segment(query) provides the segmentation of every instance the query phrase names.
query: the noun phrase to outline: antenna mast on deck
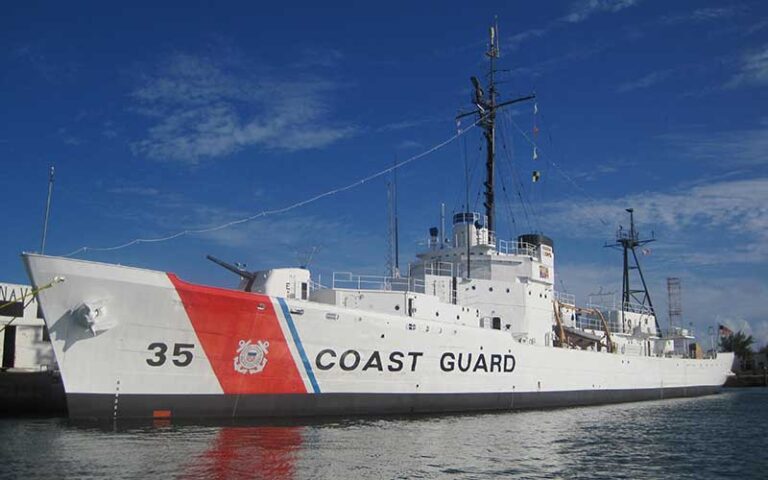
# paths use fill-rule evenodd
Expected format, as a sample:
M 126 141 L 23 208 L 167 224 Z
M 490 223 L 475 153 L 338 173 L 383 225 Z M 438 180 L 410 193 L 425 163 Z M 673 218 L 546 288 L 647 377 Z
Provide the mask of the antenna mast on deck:
M 45 248 L 47 237 L 48 224 L 49 220 L 52 196 L 54 181 L 54 176 L 55 170 L 53 165 L 51 165 L 49 171 L 49 179 L 45 212 L 43 229 L 41 243 L 41 249 L 40 253 L 43 254 L 45 253 Z
M 399 278 L 399 226 L 397 202 L 397 177 L 396 168 L 393 171 L 393 180 L 387 184 L 387 211 L 387 256 L 386 275 L 395 278 Z M 395 167 L 398 165 L 395 160 Z
M 630 228 L 628 232 L 620 226 L 616 236 L 616 243 L 605 246 L 623 250 L 623 276 L 621 312 L 622 316 L 622 324 L 625 324 L 625 310 L 633 311 L 639 309 L 654 316 L 657 331 L 660 335 L 661 332 L 648 289 L 638 259 L 636 249 L 656 240 L 654 238 L 644 239 L 639 239 L 639 233 L 635 228 L 633 212 L 632 208 L 626 209 L 630 216 Z M 641 283 L 642 288 L 634 288 L 631 282 L 631 271 L 636 271 Z
M 487 227 L 489 231 L 494 231 L 495 225 L 495 193 L 494 189 L 495 159 L 495 122 L 497 109 L 508 105 L 533 99 L 536 95 L 531 95 L 499 103 L 496 100 L 497 93 L 495 81 L 496 68 L 495 64 L 500 55 L 498 29 L 497 21 L 490 29 L 490 35 L 489 50 L 485 53 L 489 58 L 489 66 L 487 94 L 483 90 L 477 77 L 470 77 L 474 88 L 472 101 L 475 106 L 475 110 L 457 115 L 457 120 L 470 115 L 478 115 L 480 120 L 478 124 L 483 130 L 486 143 L 486 179 L 484 183 L 485 188 L 484 197 L 485 214 L 487 218 Z

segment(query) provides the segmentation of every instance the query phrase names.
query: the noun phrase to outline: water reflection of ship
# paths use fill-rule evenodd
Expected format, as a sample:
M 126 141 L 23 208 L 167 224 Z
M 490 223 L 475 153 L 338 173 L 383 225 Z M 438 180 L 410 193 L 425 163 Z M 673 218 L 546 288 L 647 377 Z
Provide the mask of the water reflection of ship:
M 297 456 L 303 444 L 303 426 L 257 427 L 232 427 L 221 427 L 210 448 L 192 461 L 181 477 L 215 479 L 244 478 L 291 479 L 295 476 Z

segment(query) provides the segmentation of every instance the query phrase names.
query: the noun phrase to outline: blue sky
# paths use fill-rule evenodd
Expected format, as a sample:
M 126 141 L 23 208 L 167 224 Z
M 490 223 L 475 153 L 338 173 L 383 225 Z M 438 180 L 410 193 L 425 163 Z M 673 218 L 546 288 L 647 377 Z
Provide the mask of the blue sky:
M 641 231 L 659 239 L 643 259 L 661 324 L 666 324 L 666 277 L 682 278 L 684 317 L 702 332 L 719 322 L 751 331 L 761 344 L 768 341 L 768 104 L 768 6 L 763 2 L 592 0 L 555 2 L 411 2 L 287 3 L 171 2 L 162 7 L 137 1 L 123 7 L 105 2 L 27 2 L 5 5 L 0 21 L 0 153 L 4 175 L 5 234 L 0 238 L 0 269 L 3 281 L 26 282 L 18 252 L 39 250 L 48 166 L 55 163 L 57 174 L 46 254 L 66 254 L 83 246 L 104 247 L 213 226 L 286 206 L 345 185 L 427 150 L 456 134 L 455 113 L 470 106 L 470 75 L 483 75 L 487 27 L 499 15 L 503 99 L 537 92 L 540 157 L 535 163 L 523 132 L 531 135 L 532 104 L 510 107 L 500 126 L 498 234 L 507 238 L 536 229 L 555 238 L 560 287 L 586 302 L 588 293 L 620 289 L 620 255 L 602 245 L 611 240 L 627 206 L 635 208 Z M 311 268 L 327 277 L 333 271 L 382 274 L 386 255 L 386 176 L 289 211 L 216 231 L 106 252 L 88 251 L 78 257 L 172 271 L 191 281 L 231 284 L 231 275 L 203 259 L 207 253 L 257 269 L 296 264 L 316 246 Z M 398 174 L 403 259 L 422 249 L 428 228 L 439 223 L 439 204 L 444 201 L 449 213 L 463 209 L 465 151 L 472 175 L 471 205 L 478 211 L 483 152 L 479 132 L 469 132 L 458 140 L 401 168 Z M 530 183 L 531 170 L 542 170 L 542 182 Z

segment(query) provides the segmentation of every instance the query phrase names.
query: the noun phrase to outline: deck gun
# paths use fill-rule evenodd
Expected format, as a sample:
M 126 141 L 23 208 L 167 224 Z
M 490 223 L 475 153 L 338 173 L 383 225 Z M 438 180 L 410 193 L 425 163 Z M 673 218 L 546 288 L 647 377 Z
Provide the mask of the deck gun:
M 251 292 L 254 283 L 256 278 L 256 273 L 249 271 L 242 267 L 237 264 L 233 265 L 217 258 L 211 255 L 206 255 L 207 259 L 234 273 L 238 275 L 242 278 L 247 280 L 244 289 L 245 292 Z

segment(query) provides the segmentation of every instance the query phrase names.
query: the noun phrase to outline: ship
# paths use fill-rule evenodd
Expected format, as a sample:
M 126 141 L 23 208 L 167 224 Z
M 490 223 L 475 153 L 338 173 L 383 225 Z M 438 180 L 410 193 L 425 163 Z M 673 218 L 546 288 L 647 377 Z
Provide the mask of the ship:
M 498 102 L 494 77 L 499 48 L 494 25 L 487 54 L 490 62 L 486 88 L 473 76 L 473 110 L 458 117 L 473 117 L 486 140 L 485 212 L 470 211 L 468 204 L 451 218 L 451 227 L 430 227 L 428 245 L 406 272 L 377 277 L 336 272 L 326 286 L 313 279 L 309 268 L 291 267 L 254 271 L 210 257 L 240 278 L 236 289 L 190 283 L 169 272 L 24 252 L 22 258 L 38 298 L 64 385 L 69 416 L 76 419 L 301 417 L 497 411 L 590 405 L 705 395 L 719 392 L 731 370 L 733 353 L 701 352 L 686 330 L 661 331 L 638 259 L 637 249 L 643 246 L 630 209 L 630 227 L 619 231 L 615 246 L 624 252 L 622 300 L 615 308 L 578 307 L 574 297 L 555 289 L 555 242 L 539 231 L 506 240 L 496 237 L 494 176 L 496 115 L 500 108 L 532 99 L 534 95 Z M 630 280 L 639 274 L 641 287 Z

